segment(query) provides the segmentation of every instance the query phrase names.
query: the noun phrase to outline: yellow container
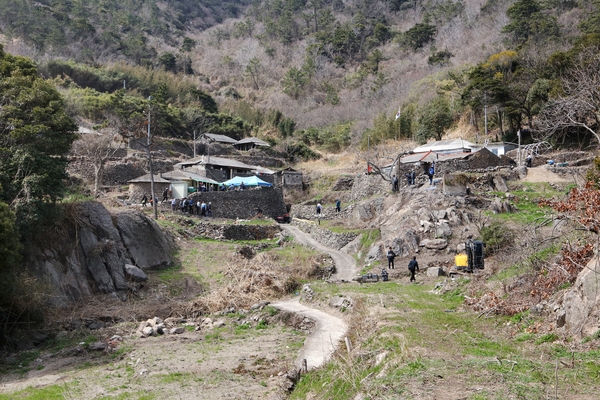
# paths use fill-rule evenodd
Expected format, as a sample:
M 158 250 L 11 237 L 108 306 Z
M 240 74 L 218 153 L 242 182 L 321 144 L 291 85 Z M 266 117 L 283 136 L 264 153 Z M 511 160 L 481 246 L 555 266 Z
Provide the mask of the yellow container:
M 468 265 L 468 256 L 465 254 L 460 254 L 455 256 L 455 265 L 458 267 L 467 267 Z

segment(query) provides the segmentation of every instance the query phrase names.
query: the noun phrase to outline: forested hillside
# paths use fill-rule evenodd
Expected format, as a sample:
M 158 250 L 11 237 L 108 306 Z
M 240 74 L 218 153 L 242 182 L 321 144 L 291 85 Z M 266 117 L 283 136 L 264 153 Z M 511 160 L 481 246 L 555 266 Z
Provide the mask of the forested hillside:
M 363 0 L 187 1 L 27 1 L 0 1 L 0 27 L 6 52 L 28 55 L 39 62 L 42 76 L 56 81 L 67 100 L 67 111 L 83 124 L 108 127 L 118 112 L 142 111 L 146 97 L 152 94 L 163 106 L 157 134 L 190 138 L 192 130 L 211 131 L 240 137 L 252 134 L 266 138 L 292 154 L 309 157 L 315 154 L 307 148 L 338 152 L 352 145 L 364 146 L 392 139 L 410 138 L 422 142 L 460 127 L 463 136 L 490 134 L 492 139 L 516 140 L 517 131 L 524 128 L 524 140 L 547 138 L 569 144 L 587 143 L 598 128 L 560 125 L 548 101 L 569 93 L 563 84 L 573 72 L 581 53 L 597 55 L 599 23 L 598 1 L 522 0 L 510 3 L 491 0 L 367 1 Z

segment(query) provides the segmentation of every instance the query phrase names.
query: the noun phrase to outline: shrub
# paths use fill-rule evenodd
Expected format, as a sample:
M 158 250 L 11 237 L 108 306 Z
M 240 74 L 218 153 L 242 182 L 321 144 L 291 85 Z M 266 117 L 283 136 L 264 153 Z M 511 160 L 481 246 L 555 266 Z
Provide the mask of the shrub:
M 486 245 L 486 253 L 490 255 L 506 247 L 512 243 L 513 239 L 513 233 L 505 224 L 500 221 L 494 221 L 488 226 L 482 227 L 479 232 L 482 239 Z

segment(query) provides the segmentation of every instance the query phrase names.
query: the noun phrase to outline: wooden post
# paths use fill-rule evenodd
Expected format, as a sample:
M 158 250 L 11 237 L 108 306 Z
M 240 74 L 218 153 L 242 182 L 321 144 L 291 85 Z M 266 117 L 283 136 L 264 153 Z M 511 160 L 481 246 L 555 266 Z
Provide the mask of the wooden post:
M 302 373 L 307 373 L 307 359 L 303 359 L 302 362 Z
M 349 338 L 346 335 L 345 339 L 345 343 L 347 348 L 348 353 L 350 353 L 352 350 L 352 346 Z

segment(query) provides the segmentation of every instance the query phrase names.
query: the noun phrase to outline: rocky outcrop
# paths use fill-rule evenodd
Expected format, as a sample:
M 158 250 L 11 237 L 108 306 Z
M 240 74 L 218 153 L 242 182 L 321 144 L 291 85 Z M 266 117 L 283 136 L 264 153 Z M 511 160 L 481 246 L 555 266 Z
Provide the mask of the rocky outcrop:
M 130 210 L 117 214 L 114 218 L 114 222 L 121 236 L 123 244 L 127 249 L 134 262 L 133 264 L 142 269 L 167 267 L 170 266 L 172 261 L 170 253 L 172 246 L 157 224 L 142 213 Z
M 125 266 L 129 264 L 144 269 L 166 267 L 172 264 L 171 252 L 175 249 L 172 241 L 162 232 L 156 223 L 141 213 L 129 210 L 112 216 L 101 203 L 93 202 L 85 202 L 74 205 L 68 212 L 69 216 L 63 224 L 63 234 L 52 237 L 35 248 L 30 249 L 27 262 L 34 274 L 48 282 L 54 291 L 51 301 L 56 305 L 63 306 L 95 293 L 123 294 L 129 287 Z
M 563 296 L 562 303 L 562 309 L 557 307 L 557 325 L 563 325 L 566 330 L 572 333 L 582 335 L 580 336 L 590 335 L 598 331 L 600 320 L 600 283 L 598 277 L 600 270 L 600 264 L 595 257 L 588 264 L 579 274 L 573 287 L 566 291 Z

